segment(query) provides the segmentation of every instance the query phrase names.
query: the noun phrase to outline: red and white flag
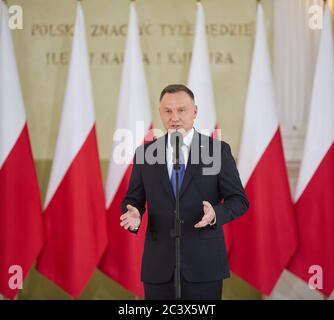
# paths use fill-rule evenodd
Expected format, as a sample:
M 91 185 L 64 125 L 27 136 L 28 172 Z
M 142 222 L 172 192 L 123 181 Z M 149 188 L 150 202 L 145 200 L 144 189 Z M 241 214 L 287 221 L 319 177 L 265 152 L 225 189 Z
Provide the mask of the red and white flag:
M 61 121 L 53 164 L 44 206 L 45 210 L 46 242 L 38 261 L 38 271 L 62 288 L 73 297 L 78 298 L 95 270 L 99 262 L 107 243 L 106 222 L 103 187 L 99 161 L 95 125 L 94 108 L 85 32 L 83 10 L 78 2 L 71 58 Z
M 198 1 L 197 6 L 196 24 L 190 68 L 188 79 L 188 87 L 194 92 L 195 98 L 195 103 L 198 107 L 198 112 L 194 126 L 199 131 L 208 135 L 215 135 L 214 132 L 217 126 L 217 121 L 213 88 L 211 76 L 209 55 L 206 34 L 205 16 L 202 4 Z
M 143 286 L 140 279 L 141 269 L 141 260 L 143 252 L 144 240 L 147 222 L 147 213 L 145 213 L 138 234 L 133 234 L 120 227 L 121 203 L 126 194 L 132 169 L 132 161 L 134 156 L 135 148 L 144 142 L 145 138 L 149 138 L 152 123 L 149 98 L 142 59 L 135 3 L 131 3 L 124 62 L 117 111 L 117 121 L 106 185 L 106 197 L 107 219 L 109 242 L 103 258 L 100 264 L 100 269 L 118 283 L 138 296 L 144 296 Z M 120 156 L 126 154 L 126 160 Z M 120 151 L 125 147 L 124 153 Z
M 263 293 L 268 295 L 272 290 L 275 284 L 294 253 L 297 245 L 295 218 L 286 169 L 278 120 L 276 113 L 269 54 L 265 29 L 264 15 L 262 5 L 259 3 L 257 11 L 256 34 L 248 91 L 246 101 L 244 122 L 238 166 L 240 175 L 250 203 L 250 209 L 245 215 L 231 223 L 232 231 L 232 245 L 230 255 L 230 265 L 233 272 Z
M 192 57 L 188 80 L 188 87 L 194 92 L 195 98 L 195 103 L 198 107 L 198 113 L 195 122 L 194 127 L 200 132 L 218 139 L 221 139 L 220 131 L 218 128 L 214 94 L 210 68 L 210 64 L 208 47 L 206 33 L 205 13 L 201 3 L 197 2 L 197 6 L 196 25 L 193 46 Z M 227 224 L 224 228 L 227 251 L 229 251 L 231 244 L 231 240 L 229 227 Z
M 0 5 L 0 293 L 11 299 L 16 296 L 21 285 L 19 280 L 24 280 L 43 246 L 43 234 L 42 213 L 40 193 L 37 179 L 29 137 L 23 101 L 10 31 L 8 25 L 8 9 L 1 0 Z
M 328 297 L 334 289 L 334 215 L 331 201 L 334 194 L 334 67 L 334 45 L 331 14 L 327 3 L 325 7 L 324 22 L 320 42 L 317 62 L 314 79 L 308 126 L 303 157 L 295 197 L 295 208 L 297 217 L 299 238 L 300 244 L 288 268 L 293 273 Z

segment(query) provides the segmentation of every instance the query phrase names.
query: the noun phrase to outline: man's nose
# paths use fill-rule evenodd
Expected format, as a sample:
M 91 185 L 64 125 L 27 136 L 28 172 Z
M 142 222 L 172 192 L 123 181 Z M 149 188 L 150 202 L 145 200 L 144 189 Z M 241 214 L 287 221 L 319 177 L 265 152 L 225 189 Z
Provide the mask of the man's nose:
M 171 119 L 174 123 L 175 122 L 179 121 L 179 117 L 177 113 L 173 113 Z

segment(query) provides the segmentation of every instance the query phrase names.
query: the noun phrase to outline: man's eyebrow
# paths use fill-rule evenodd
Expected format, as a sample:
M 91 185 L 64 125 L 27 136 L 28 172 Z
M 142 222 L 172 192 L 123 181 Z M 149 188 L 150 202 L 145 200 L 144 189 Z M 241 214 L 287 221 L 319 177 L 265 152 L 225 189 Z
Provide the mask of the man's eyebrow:
M 184 104 L 186 105 L 181 105 L 176 107 L 176 109 L 186 108 L 187 107 L 191 106 L 191 104 Z M 166 110 L 168 109 L 172 109 L 172 107 L 170 106 L 163 106 L 162 108 Z

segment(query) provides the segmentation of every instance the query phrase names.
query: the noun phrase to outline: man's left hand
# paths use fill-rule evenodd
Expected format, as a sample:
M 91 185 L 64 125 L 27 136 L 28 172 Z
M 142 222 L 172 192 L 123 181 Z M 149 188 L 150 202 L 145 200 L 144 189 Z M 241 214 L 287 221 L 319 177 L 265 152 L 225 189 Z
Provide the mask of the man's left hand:
M 215 219 L 215 212 L 211 204 L 207 201 L 203 201 L 203 208 L 204 214 L 201 221 L 194 225 L 196 226 L 193 227 L 197 228 L 201 228 L 205 227 L 210 224 L 212 224 Z

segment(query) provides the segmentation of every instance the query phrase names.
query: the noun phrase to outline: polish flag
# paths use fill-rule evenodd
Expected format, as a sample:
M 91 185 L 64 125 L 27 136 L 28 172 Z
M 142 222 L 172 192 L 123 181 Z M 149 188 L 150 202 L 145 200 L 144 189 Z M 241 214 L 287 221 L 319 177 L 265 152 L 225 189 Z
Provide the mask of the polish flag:
M 200 132 L 207 135 L 215 135 L 214 132 L 217 126 L 217 120 L 215 108 L 215 102 L 210 67 L 209 55 L 206 34 L 205 14 L 201 3 L 197 1 L 197 7 L 196 24 L 191 62 L 188 80 L 188 87 L 194 92 L 195 98 L 195 103 L 198 107 L 198 112 L 194 126 Z
M 102 255 L 107 243 L 106 222 L 106 214 L 104 203 L 103 185 L 100 169 L 96 135 L 93 99 L 85 34 L 83 10 L 79 1 L 77 8 L 77 12 L 70 65 L 61 121 L 53 164 L 44 206 L 45 210 L 46 242 L 39 259 L 37 269 L 44 275 L 63 289 L 74 298 L 78 298 L 92 275 Z
M 21 281 L 25 279 L 43 245 L 43 234 L 42 213 L 40 193 L 32 154 L 22 96 L 12 40 L 8 24 L 8 9 L 1 0 L 0 5 L 0 293 L 10 299 L 14 299 L 22 285 Z
M 259 3 L 257 11 L 256 34 L 248 91 L 246 100 L 244 124 L 238 165 L 241 178 L 250 203 L 250 208 L 247 214 L 231 223 L 232 231 L 232 245 L 230 255 L 231 270 L 237 275 L 265 294 L 269 294 L 295 251 L 297 244 L 295 217 L 290 192 L 283 151 L 281 136 L 277 117 L 275 104 L 269 54 L 265 29 L 264 15 L 262 5 Z
M 201 3 L 197 2 L 197 7 L 196 24 L 191 62 L 188 80 L 188 87 L 194 92 L 195 98 L 195 103 L 198 108 L 198 113 L 194 125 L 197 130 L 202 133 L 217 139 L 221 139 L 220 129 L 218 129 L 214 94 L 210 68 L 209 54 L 207 42 L 206 31 L 205 15 L 203 7 Z M 228 225 L 224 225 L 225 239 L 227 251 L 229 251 L 231 244 L 230 230 Z
M 329 8 L 327 3 L 324 14 L 324 23 L 321 36 L 317 63 L 315 73 L 304 153 L 295 195 L 295 208 L 297 216 L 299 240 L 300 244 L 288 268 L 293 273 L 323 294 L 328 297 L 334 289 L 334 220 L 332 198 L 334 194 L 334 67 L 334 50 L 332 24 L 332 20 Z
M 125 288 L 138 296 L 144 296 L 143 284 L 140 279 L 141 269 L 141 260 L 143 252 L 145 234 L 147 222 L 147 213 L 143 215 L 143 220 L 137 234 L 131 233 L 120 226 L 121 204 L 127 192 L 132 168 L 132 162 L 135 152 L 135 148 L 147 140 L 151 140 L 150 131 L 152 123 L 149 98 L 142 59 L 135 2 L 130 4 L 130 12 L 124 62 L 117 111 L 117 121 L 106 185 L 106 196 L 107 222 L 109 242 L 103 258 L 99 266 L 102 271 Z M 121 155 L 126 154 L 125 160 Z

